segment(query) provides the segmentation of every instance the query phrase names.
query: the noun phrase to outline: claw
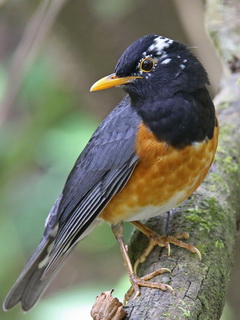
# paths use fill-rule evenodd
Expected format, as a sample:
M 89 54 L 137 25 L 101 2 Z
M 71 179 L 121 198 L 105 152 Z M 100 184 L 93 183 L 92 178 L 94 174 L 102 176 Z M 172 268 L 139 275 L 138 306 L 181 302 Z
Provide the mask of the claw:
M 168 252 L 168 256 L 170 256 L 171 252 L 171 247 L 169 242 L 166 247 L 167 247 Z
M 200 262 L 202 260 L 202 256 L 200 251 L 195 247 L 194 246 L 195 252 L 192 253 L 196 253 L 198 256 Z
M 140 291 L 140 287 L 145 287 L 159 289 L 163 291 L 165 291 L 169 290 L 174 293 L 174 292 L 173 288 L 169 285 L 162 283 L 157 283 L 149 281 L 150 280 L 154 277 L 163 273 L 167 272 L 171 273 L 171 270 L 167 268 L 163 268 L 156 270 L 153 272 L 140 278 L 134 275 L 130 276 L 130 280 L 132 284 L 132 285 L 125 295 L 124 300 L 124 304 L 129 300 L 135 290 L 134 300 L 135 299 L 142 293 Z

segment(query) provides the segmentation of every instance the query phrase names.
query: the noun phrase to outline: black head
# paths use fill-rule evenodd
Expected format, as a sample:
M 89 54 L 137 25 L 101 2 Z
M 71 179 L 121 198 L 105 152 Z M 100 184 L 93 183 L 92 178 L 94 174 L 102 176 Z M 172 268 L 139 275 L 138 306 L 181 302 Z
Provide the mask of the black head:
M 193 91 L 206 86 L 204 85 L 209 83 L 206 71 L 194 55 L 188 50 L 186 46 L 174 40 L 156 35 L 147 35 L 133 42 L 123 53 L 117 63 L 115 69 L 115 73 L 108 76 L 98 81 L 92 86 L 91 91 L 105 89 L 114 86 L 122 86 L 130 95 L 137 96 L 142 98 L 153 95 L 164 98 L 179 91 Z
M 209 82 L 206 72 L 201 64 L 187 48 L 186 46 L 174 40 L 160 36 L 154 35 L 147 35 L 137 40 L 126 49 L 120 58 L 116 66 L 115 71 L 116 76 L 122 78 L 132 76 L 141 76 L 142 78 L 129 82 L 123 85 L 123 88 L 130 94 L 144 96 L 151 94 L 151 90 L 157 91 L 162 97 L 171 95 L 175 92 L 184 90 L 191 91 L 204 87 Z
M 205 85 L 209 83 L 206 71 L 194 55 L 188 50 L 186 46 L 174 40 L 155 35 L 147 35 L 137 40 L 126 49 L 120 58 L 115 68 L 116 72 L 96 82 L 91 89 L 91 91 L 105 89 L 114 86 L 122 86 L 124 90 L 128 93 L 131 99 L 131 105 L 141 117 L 146 126 L 151 130 L 158 139 L 176 147 L 181 148 L 194 142 L 201 141 L 212 138 L 215 121 L 214 107 L 207 91 Z

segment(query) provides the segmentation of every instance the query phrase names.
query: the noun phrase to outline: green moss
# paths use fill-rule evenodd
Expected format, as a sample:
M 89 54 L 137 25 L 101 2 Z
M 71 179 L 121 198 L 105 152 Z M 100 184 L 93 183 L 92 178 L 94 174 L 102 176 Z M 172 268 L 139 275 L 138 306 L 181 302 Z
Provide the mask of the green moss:
M 226 102 L 223 102 L 219 104 L 218 105 L 217 111 L 218 109 L 218 111 L 228 108 L 230 104 L 228 101 L 224 101 Z
M 191 312 L 190 311 L 185 309 L 186 308 L 180 307 L 178 307 L 179 309 L 183 311 L 183 316 L 190 318 L 189 317 L 191 316 Z
M 239 184 L 239 179 L 236 175 L 239 171 L 239 153 L 238 148 L 232 146 L 232 141 L 231 139 L 234 128 L 233 124 L 228 125 L 224 124 L 220 129 L 220 136 L 219 140 L 221 143 L 218 147 L 218 151 L 215 158 L 215 162 L 220 170 L 220 173 L 216 170 L 213 171 L 210 176 L 210 191 L 214 192 L 217 191 L 224 192 L 226 196 L 230 195 L 231 191 L 229 185 L 235 186 Z M 229 179 L 231 179 L 231 184 L 228 183 Z M 222 146 L 223 144 L 229 148 L 227 148 Z
M 229 186 L 227 182 L 224 178 L 224 177 L 220 175 L 220 174 L 216 172 L 212 172 L 210 178 L 211 185 L 210 183 L 209 188 L 210 191 L 214 192 L 220 189 L 223 192 L 227 195 L 231 194 L 230 193 L 230 191 Z
M 215 162 L 218 158 L 219 160 L 222 158 L 219 157 L 219 153 L 226 154 L 227 154 L 227 153 L 224 147 L 220 145 L 218 145 L 217 151 L 218 151 L 215 157 Z
M 214 229 L 218 227 L 218 225 L 222 223 L 224 220 L 224 214 L 222 210 L 218 205 L 215 199 L 215 198 L 212 197 L 202 202 L 201 206 L 197 204 L 196 203 L 195 207 L 190 208 L 186 211 L 190 213 L 185 217 L 186 220 L 192 222 L 195 226 L 196 224 L 199 226 L 199 230 L 205 233 L 209 233 L 210 232 Z
M 170 317 L 171 316 L 170 313 L 163 313 L 162 316 L 166 317 Z
M 224 142 L 228 141 L 231 136 L 232 136 L 232 132 L 234 131 L 234 125 L 230 124 L 225 124 L 222 126 L 220 126 L 219 139 L 219 141 Z M 219 145 L 218 147 L 218 152 L 219 150 Z
M 223 172 L 228 174 L 231 173 L 236 173 L 238 170 L 238 165 L 235 161 L 232 156 L 229 155 L 227 156 L 223 159 L 222 160 L 222 166 Z
M 214 247 L 221 249 L 225 248 L 224 244 L 222 240 L 216 240 L 214 245 L 216 246 Z

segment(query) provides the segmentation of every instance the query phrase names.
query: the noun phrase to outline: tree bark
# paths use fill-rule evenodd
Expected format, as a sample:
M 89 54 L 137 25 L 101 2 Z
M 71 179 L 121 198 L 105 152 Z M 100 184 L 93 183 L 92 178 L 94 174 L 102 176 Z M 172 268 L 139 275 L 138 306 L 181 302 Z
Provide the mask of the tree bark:
M 164 292 L 155 289 L 141 288 L 141 296 L 135 299 L 131 298 L 124 308 L 128 314 L 126 320 L 165 319 L 217 320 L 221 317 L 229 281 L 229 277 L 233 263 L 237 229 L 237 214 L 240 208 L 239 200 L 240 188 L 240 146 L 239 142 L 240 132 L 240 68 L 236 45 L 240 43 L 239 26 L 235 27 L 240 15 L 240 5 L 237 0 L 222 1 L 208 0 L 206 7 L 207 27 L 211 37 L 226 65 L 224 78 L 222 84 L 222 89 L 215 100 L 220 126 L 220 140 L 215 162 L 207 178 L 194 194 L 182 205 L 170 213 L 148 220 L 147 225 L 160 234 L 168 234 L 175 235 L 184 231 L 190 233 L 190 239 L 186 241 L 194 245 L 201 251 L 203 258 L 200 263 L 197 256 L 182 249 L 171 246 L 171 256 L 167 257 L 167 250 L 158 247 L 154 249 L 146 261 L 139 268 L 139 275 L 144 275 L 163 267 L 169 268 L 172 272 L 171 274 L 166 273 L 153 279 L 170 285 L 174 288 L 174 295 L 171 291 Z M 139 256 L 146 246 L 148 241 L 142 233 L 135 231 L 129 246 L 129 250 L 133 263 Z

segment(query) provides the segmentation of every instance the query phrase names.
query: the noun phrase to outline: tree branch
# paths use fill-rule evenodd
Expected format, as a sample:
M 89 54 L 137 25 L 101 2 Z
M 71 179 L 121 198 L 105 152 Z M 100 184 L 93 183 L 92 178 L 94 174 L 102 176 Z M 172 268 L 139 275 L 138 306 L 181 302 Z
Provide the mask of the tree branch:
M 172 270 L 172 275 L 166 274 L 156 277 L 154 281 L 167 283 L 173 287 L 175 294 L 147 288 L 141 288 L 141 296 L 134 301 L 133 297 L 124 308 L 128 315 L 126 319 L 132 320 L 151 319 L 167 319 L 216 320 L 220 318 L 225 301 L 225 298 L 234 257 L 234 249 L 237 230 L 236 223 L 236 214 L 239 210 L 240 174 L 240 147 L 239 143 L 240 129 L 240 103 L 239 68 L 234 68 L 235 74 L 226 73 L 224 80 L 224 88 L 216 99 L 216 106 L 218 110 L 220 127 L 220 141 L 215 163 L 210 173 L 205 181 L 191 197 L 179 208 L 168 214 L 149 220 L 146 224 L 160 234 L 166 233 L 175 235 L 183 231 L 190 232 L 190 242 L 199 248 L 203 256 L 203 261 L 198 261 L 197 257 L 183 249 L 172 247 L 171 256 L 167 257 L 167 249 L 156 248 L 140 268 L 139 275 L 144 275 L 162 267 L 166 267 Z M 214 38 L 214 43 L 218 43 L 218 48 L 226 63 L 238 51 L 234 51 L 232 46 L 225 48 L 224 43 L 226 34 L 231 38 L 232 33 L 236 43 L 240 43 L 239 34 L 236 42 L 237 31 L 232 24 L 226 32 L 226 25 L 233 7 L 237 18 L 240 14 L 239 5 L 236 0 L 226 1 L 219 7 L 218 3 L 210 0 L 207 9 L 210 33 Z M 143 251 L 147 244 L 146 237 L 137 231 L 133 235 L 129 248 L 133 263 Z M 213 15 L 221 16 L 221 24 L 225 30 L 215 28 L 213 21 Z
M 61 10 L 68 0 L 43 0 L 39 5 L 36 10 L 31 20 L 27 25 L 22 38 L 14 54 L 10 65 L 6 88 L 2 101 L 0 113 L 0 125 L 4 123 L 11 113 L 12 107 L 13 109 L 15 99 L 23 79 L 23 75 L 27 68 L 29 68 L 34 59 L 39 52 L 39 50 L 45 39 L 48 33 L 51 29 L 57 17 Z

